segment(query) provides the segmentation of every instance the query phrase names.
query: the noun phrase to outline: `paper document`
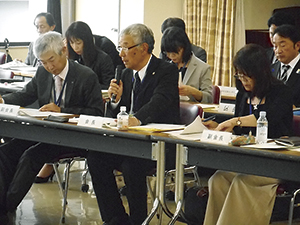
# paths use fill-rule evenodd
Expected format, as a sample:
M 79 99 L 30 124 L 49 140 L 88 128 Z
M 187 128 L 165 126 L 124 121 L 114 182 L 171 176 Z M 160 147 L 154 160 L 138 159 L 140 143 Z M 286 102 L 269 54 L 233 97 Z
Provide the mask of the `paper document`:
M 129 130 L 138 130 L 152 132 L 161 132 L 175 130 L 180 130 L 184 129 L 185 126 L 184 125 L 166 124 L 152 123 L 147 125 L 137 126 L 129 127 Z
M 36 72 L 37 68 L 37 67 L 30 66 L 24 63 L 17 61 L 13 60 L 15 61 L 13 61 L 0 65 L 0 68 L 5 69 L 21 71 L 28 72 Z
M 218 109 L 219 107 L 219 105 L 217 104 L 195 104 L 201 106 L 203 110 L 204 109 Z
M 37 110 L 39 109 L 23 108 L 25 109 L 20 109 L 19 111 L 19 115 L 23 116 L 38 117 L 48 117 L 49 115 L 58 116 L 62 116 L 60 117 L 66 116 L 71 117 L 75 115 L 73 114 L 64 113 L 50 112 L 44 112 Z
M 207 130 L 208 128 L 203 125 L 202 120 L 199 115 L 198 115 L 194 121 L 186 127 L 185 128 L 181 133 L 182 135 L 187 134 L 197 133 L 201 133 L 204 131 L 202 130 Z

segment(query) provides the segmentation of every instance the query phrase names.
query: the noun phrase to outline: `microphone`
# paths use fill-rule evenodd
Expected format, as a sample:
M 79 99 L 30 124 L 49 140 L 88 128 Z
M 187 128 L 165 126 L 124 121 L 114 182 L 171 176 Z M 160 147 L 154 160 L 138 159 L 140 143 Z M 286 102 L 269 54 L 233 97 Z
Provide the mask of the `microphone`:
M 116 83 L 117 84 L 119 85 L 120 79 L 121 79 L 122 67 L 121 65 L 117 65 L 115 72 L 115 79 L 117 80 Z M 114 94 L 112 94 L 111 101 L 111 102 L 115 103 L 116 99 L 116 95 Z

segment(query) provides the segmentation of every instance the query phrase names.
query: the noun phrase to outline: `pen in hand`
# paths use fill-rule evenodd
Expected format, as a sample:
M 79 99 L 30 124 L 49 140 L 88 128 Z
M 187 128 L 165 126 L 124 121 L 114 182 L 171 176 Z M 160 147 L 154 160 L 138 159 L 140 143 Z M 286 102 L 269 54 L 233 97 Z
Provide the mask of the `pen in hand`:
M 216 119 L 216 115 L 213 115 L 209 117 L 202 120 L 204 121 L 201 122 L 206 122 L 211 120 L 215 120 Z

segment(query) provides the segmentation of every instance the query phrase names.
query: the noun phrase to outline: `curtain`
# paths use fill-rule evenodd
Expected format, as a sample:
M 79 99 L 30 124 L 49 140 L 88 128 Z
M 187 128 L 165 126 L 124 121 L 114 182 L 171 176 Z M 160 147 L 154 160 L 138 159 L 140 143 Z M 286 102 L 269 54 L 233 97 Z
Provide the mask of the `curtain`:
M 48 0 L 47 3 L 47 12 L 51 13 L 53 15 L 56 25 L 54 31 L 56 31 L 60 33 L 62 33 L 61 16 L 61 9 L 60 0 Z
M 211 66 L 212 76 L 212 81 L 214 85 L 229 86 L 234 86 L 234 80 L 232 74 L 232 61 L 234 54 L 234 34 L 236 10 L 236 4 L 237 0 L 185 0 L 185 12 L 184 19 L 186 23 L 186 31 L 192 43 L 205 49 L 207 53 L 207 63 Z

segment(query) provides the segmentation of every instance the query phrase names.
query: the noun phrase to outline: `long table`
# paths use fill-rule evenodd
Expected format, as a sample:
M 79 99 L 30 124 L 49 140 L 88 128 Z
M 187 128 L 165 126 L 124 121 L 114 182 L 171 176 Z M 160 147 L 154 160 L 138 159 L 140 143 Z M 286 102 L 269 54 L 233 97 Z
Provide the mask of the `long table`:
M 110 130 L 85 127 L 68 124 L 39 120 L 35 118 L 20 116 L 12 116 L 0 115 L 0 136 L 13 137 L 22 139 L 91 150 L 148 159 L 152 159 L 156 154 L 157 164 L 157 190 L 158 190 L 154 204 L 150 214 L 144 224 L 148 224 L 153 217 L 158 208 L 164 204 L 163 192 L 164 164 L 164 143 L 172 143 L 177 145 L 177 157 L 176 168 L 179 180 L 176 180 L 177 192 L 175 196 L 175 200 L 178 206 L 170 224 L 174 223 L 181 211 L 183 196 L 183 186 L 182 174 L 183 167 L 182 156 L 185 151 L 188 164 L 211 168 L 271 177 L 294 181 L 300 181 L 300 177 L 297 172 L 300 171 L 300 152 L 284 150 L 262 150 L 228 146 L 176 139 L 161 135 L 137 132 L 123 132 Z
M 203 167 L 230 171 L 248 174 L 271 177 L 279 179 L 300 182 L 300 176 L 298 173 L 300 170 L 300 152 L 287 150 L 272 150 L 252 149 L 240 147 L 200 142 L 181 140 L 168 137 L 161 135 L 155 135 L 150 138 L 154 141 L 157 141 L 176 144 L 176 170 L 175 193 L 176 210 L 169 224 L 174 224 L 179 217 L 184 218 L 184 214 L 182 210 L 184 191 L 183 185 L 184 181 L 184 167 L 186 164 L 199 166 Z

